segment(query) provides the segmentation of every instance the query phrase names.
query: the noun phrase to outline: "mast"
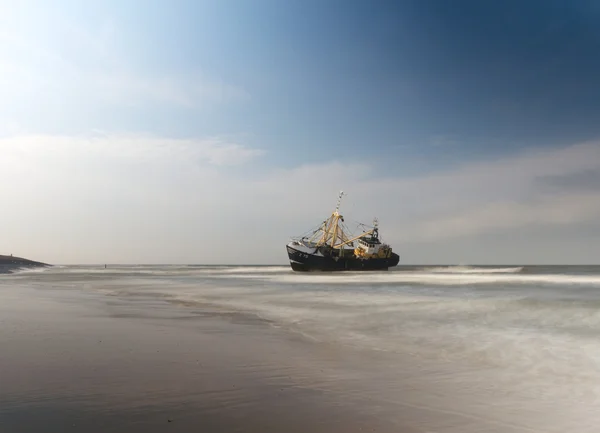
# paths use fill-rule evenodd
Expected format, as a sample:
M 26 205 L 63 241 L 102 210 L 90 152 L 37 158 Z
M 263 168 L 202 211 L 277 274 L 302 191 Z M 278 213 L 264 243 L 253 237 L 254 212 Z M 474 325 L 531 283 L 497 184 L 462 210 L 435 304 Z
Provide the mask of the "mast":
M 340 205 L 341 203 L 342 195 L 343 197 L 344 193 L 343 191 L 340 191 L 337 204 L 336 207 L 335 213 L 338 214 Z
M 331 248 L 335 248 L 335 244 L 338 239 L 345 241 L 347 238 L 343 230 L 339 225 L 340 221 L 344 222 L 343 216 L 339 212 L 342 198 L 345 193 L 340 191 L 336 207 L 334 211 L 328 219 L 323 224 L 322 228 L 323 234 L 317 244 L 319 246 L 328 244 Z
M 373 228 L 372 235 L 374 238 L 378 239 L 378 218 L 375 217 L 373 221 Z
M 335 242 L 338 236 L 339 223 L 339 219 L 343 217 L 339 214 L 339 209 L 344 192 L 340 191 L 337 204 L 336 209 L 334 213 L 335 223 L 332 239 L 331 243 L 331 247 L 333 248 L 335 244 Z
M 345 218 L 339 213 L 342 197 L 346 194 L 342 191 L 340 191 L 335 209 L 329 217 L 321 223 L 321 224 L 312 234 L 307 241 L 318 248 L 326 245 L 333 249 L 340 249 L 358 239 L 367 235 L 371 235 L 375 238 L 378 238 L 378 219 L 374 217 L 373 224 L 373 228 L 369 230 L 364 230 L 358 235 L 349 237 L 349 234 L 345 233 L 342 224 Z

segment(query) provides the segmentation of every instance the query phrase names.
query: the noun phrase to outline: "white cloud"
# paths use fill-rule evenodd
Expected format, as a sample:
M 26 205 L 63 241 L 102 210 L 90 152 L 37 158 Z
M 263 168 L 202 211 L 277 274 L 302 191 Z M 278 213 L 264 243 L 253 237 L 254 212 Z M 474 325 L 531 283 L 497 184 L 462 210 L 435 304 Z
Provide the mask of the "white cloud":
M 453 257 L 436 255 L 435 243 L 455 242 L 457 246 L 483 235 L 551 226 L 556 231 L 596 222 L 600 216 L 600 192 L 565 188 L 549 190 L 542 184 L 549 175 L 555 185 L 558 177 L 600 168 L 600 146 L 596 143 L 587 143 L 551 150 L 528 152 L 492 162 L 471 163 L 442 173 L 410 178 L 377 176 L 377 168 L 364 163 L 350 164 L 335 162 L 264 171 L 251 175 L 226 165 L 244 165 L 260 155 L 260 151 L 216 139 L 184 140 L 141 135 L 119 136 L 97 134 L 91 138 L 43 136 L 21 136 L 0 140 L 0 179 L 2 202 L 0 217 L 2 247 L 25 255 L 54 262 L 191 262 L 202 263 L 285 262 L 284 244 L 290 236 L 300 234 L 321 222 L 333 210 L 340 188 L 348 192 L 341 207 L 349 222 L 358 221 L 369 223 L 374 215 L 379 217 L 384 238 L 401 251 L 409 243 L 410 249 L 437 262 L 452 261 Z M 543 260 L 544 254 L 524 236 L 517 247 Z
M 555 225 L 553 226 L 571 225 L 594 220 L 600 217 L 600 193 L 589 193 L 585 194 L 562 195 L 542 198 L 529 203 L 507 202 L 491 203 L 478 208 L 470 208 L 460 213 L 431 219 L 413 226 L 411 233 L 406 233 L 403 239 L 412 241 L 427 240 L 439 240 L 447 238 L 458 238 L 487 233 L 491 231 L 531 226 Z
M 164 165 L 170 167 L 174 164 L 187 164 L 193 166 L 204 163 L 219 166 L 243 164 L 254 158 L 263 154 L 262 150 L 248 148 L 242 145 L 225 141 L 218 137 L 202 139 L 175 139 L 136 134 L 123 134 L 117 135 L 103 134 L 99 132 L 93 137 L 83 137 L 29 135 L 4 138 L 0 139 L 0 149 L 10 156 L 20 156 L 25 164 L 36 161 L 46 168 L 54 164 L 77 164 L 82 162 L 96 166 L 107 164 Z

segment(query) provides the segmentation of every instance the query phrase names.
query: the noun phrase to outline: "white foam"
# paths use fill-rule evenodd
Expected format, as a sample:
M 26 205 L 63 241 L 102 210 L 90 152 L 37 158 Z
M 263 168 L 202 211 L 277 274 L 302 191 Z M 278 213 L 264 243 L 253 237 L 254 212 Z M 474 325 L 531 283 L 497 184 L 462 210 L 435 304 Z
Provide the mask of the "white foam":
M 491 274 L 502 273 L 517 273 L 522 271 L 523 267 L 492 268 L 473 267 L 466 266 L 450 266 L 446 267 L 439 267 L 427 268 L 423 269 L 427 272 L 440 273 L 449 273 L 472 274 L 486 274 L 493 273 Z
M 396 272 L 368 273 L 362 272 L 347 272 L 340 274 L 293 273 L 276 275 L 249 275 L 240 274 L 240 278 L 262 279 L 282 283 L 342 285 L 351 284 L 393 284 L 398 285 L 405 284 L 452 285 L 468 285 L 499 284 L 514 285 L 521 284 L 573 285 L 584 285 L 600 287 L 600 275 L 573 275 L 555 274 L 533 275 L 506 273 L 485 273 L 481 274 L 469 273 L 453 273 L 400 271 Z
M 149 266 L 107 266 L 105 269 L 103 265 L 101 266 L 93 266 L 53 267 L 47 269 L 53 269 L 59 272 L 64 272 L 72 274 L 126 274 L 137 275 L 158 276 L 162 275 L 171 276 L 191 276 L 195 275 L 223 277 L 230 275 L 286 273 L 292 272 L 289 267 L 281 266 L 258 266 L 222 267 L 180 266 L 176 265 L 170 266 L 159 266 L 155 267 Z
M 40 273 L 42 272 L 46 272 L 52 268 L 46 267 L 36 267 L 32 268 L 24 267 L 12 270 L 8 275 L 30 274 Z
M 290 266 L 257 266 L 253 267 L 249 266 L 239 266 L 241 267 L 221 268 L 215 268 L 204 270 L 208 273 L 219 273 L 228 274 L 232 273 L 236 274 L 238 273 L 242 274 L 265 273 L 282 273 L 291 272 Z

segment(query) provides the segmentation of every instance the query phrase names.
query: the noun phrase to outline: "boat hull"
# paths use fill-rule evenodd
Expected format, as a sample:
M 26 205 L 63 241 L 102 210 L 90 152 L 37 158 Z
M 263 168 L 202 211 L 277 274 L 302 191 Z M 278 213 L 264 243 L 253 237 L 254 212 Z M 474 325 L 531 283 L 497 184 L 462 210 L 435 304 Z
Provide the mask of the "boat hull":
M 309 272 L 313 271 L 324 272 L 349 271 L 381 271 L 396 266 L 399 262 L 399 255 L 393 252 L 389 258 L 381 258 L 361 259 L 354 257 L 329 257 L 318 254 L 313 254 L 295 249 L 291 246 L 287 246 L 287 250 L 292 270 L 299 272 Z

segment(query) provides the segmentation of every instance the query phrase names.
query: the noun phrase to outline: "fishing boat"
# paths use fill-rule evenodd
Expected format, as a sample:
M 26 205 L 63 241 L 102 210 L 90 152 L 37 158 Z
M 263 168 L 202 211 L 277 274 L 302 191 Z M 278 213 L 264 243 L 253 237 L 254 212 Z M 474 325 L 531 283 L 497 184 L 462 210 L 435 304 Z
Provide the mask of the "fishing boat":
M 345 193 L 341 191 L 339 197 L 335 211 L 320 225 L 306 235 L 299 238 L 293 238 L 286 246 L 292 270 L 300 272 L 319 271 L 325 272 L 334 271 L 380 271 L 396 266 L 399 262 L 399 255 L 393 252 L 391 246 L 381 242 L 379 235 L 378 220 L 374 219 L 372 226 L 368 227 L 363 224 L 358 224 L 363 227 L 359 235 L 352 236 L 344 223 L 344 218 L 339 212 L 342 197 Z

